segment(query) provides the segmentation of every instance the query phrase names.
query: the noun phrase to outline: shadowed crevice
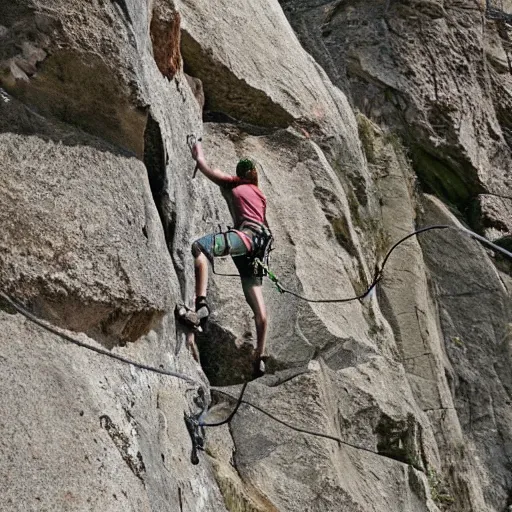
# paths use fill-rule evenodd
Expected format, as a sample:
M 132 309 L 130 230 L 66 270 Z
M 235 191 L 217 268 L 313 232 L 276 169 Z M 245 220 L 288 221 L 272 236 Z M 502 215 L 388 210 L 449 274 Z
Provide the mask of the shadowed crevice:
M 180 263 L 176 260 L 174 248 L 177 217 L 176 210 L 170 198 L 169 181 L 167 174 L 168 157 L 159 123 L 158 123 L 149 112 L 144 136 L 144 149 L 143 160 L 148 173 L 148 178 L 154 202 L 158 212 L 161 222 L 163 228 L 166 245 L 174 265 L 180 285 L 182 291 L 185 290 L 185 283 L 186 277 L 180 269 L 182 268 Z
M 143 160 L 147 170 L 152 195 L 161 220 L 164 227 L 164 231 L 166 242 L 169 242 L 168 222 L 164 213 L 164 201 L 166 194 L 167 187 L 166 166 L 166 153 L 159 124 L 154 119 L 149 113 L 144 136 L 144 151 Z
M 196 335 L 196 340 L 200 354 L 201 365 L 209 381 L 212 386 L 223 386 L 240 384 L 251 378 L 252 371 L 251 362 L 255 352 L 254 347 L 249 341 L 237 342 L 236 336 L 231 332 L 223 328 L 218 324 L 210 321 L 207 327 L 207 332 Z
M 212 386 L 228 386 L 240 384 L 253 379 L 253 370 L 252 365 L 255 355 L 255 342 L 250 337 L 239 339 L 230 331 L 210 320 L 204 333 L 196 335 L 196 341 L 200 354 L 200 360 L 202 368 Z M 266 367 L 267 375 L 283 370 L 286 366 L 270 357 L 266 361 Z

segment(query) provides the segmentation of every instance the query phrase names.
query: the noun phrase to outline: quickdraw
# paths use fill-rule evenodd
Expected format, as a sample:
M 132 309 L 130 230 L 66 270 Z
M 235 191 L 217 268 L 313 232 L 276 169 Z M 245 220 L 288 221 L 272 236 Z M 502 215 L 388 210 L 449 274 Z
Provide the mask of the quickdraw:
M 203 388 L 199 388 L 196 396 L 194 400 L 195 405 L 200 409 L 196 414 L 184 414 L 184 420 L 192 442 L 191 459 L 191 463 L 196 466 L 199 462 L 199 457 L 198 455 L 199 451 L 204 451 L 205 447 L 205 432 L 203 424 L 203 418 L 208 410 L 208 403 L 205 392 Z
M 276 287 L 279 292 L 283 294 L 285 291 L 284 289 L 279 282 L 279 279 L 269 267 L 269 266 L 262 261 L 258 258 L 255 258 L 255 264 L 262 268 L 262 269 L 265 274 L 272 282 Z

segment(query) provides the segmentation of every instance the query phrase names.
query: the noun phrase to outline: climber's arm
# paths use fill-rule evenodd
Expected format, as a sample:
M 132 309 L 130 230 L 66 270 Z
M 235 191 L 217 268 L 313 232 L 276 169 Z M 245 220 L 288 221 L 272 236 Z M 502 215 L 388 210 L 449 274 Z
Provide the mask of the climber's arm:
M 192 149 L 192 156 L 196 161 L 199 169 L 205 176 L 216 184 L 220 186 L 225 186 L 231 183 L 234 179 L 234 177 L 221 171 L 218 169 L 211 168 L 206 162 L 202 148 L 201 143 L 196 143 Z

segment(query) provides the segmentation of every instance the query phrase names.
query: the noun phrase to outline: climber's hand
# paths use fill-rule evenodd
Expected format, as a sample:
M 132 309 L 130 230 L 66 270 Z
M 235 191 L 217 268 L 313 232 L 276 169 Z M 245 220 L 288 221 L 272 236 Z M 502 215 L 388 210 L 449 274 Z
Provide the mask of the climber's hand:
M 191 152 L 192 150 L 192 158 L 197 161 L 202 160 L 204 160 L 204 153 L 203 151 L 201 142 L 196 142 L 193 146 Z

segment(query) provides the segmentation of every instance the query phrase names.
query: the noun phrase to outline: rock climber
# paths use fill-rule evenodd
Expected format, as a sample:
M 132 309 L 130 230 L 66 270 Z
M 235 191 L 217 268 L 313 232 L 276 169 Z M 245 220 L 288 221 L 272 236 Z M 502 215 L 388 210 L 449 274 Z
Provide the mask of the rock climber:
M 256 329 L 257 343 L 253 365 L 253 377 L 262 376 L 265 372 L 265 350 L 267 327 L 267 314 L 262 291 L 262 269 L 255 263 L 255 259 L 273 239 L 266 220 L 266 198 L 258 186 L 258 173 L 253 161 L 246 158 L 239 161 L 236 167 L 236 177 L 212 168 L 206 162 L 201 143 L 197 142 L 192 147 L 192 156 L 196 161 L 198 169 L 209 179 L 224 190 L 232 216 L 235 228 L 222 233 L 214 233 L 203 236 L 192 244 L 192 253 L 194 257 L 195 279 L 195 307 L 197 315 L 204 323 L 210 313 L 206 299 L 208 274 L 208 260 L 213 263 L 213 258 L 231 255 L 240 275 L 242 286 L 246 301 L 253 311 Z

